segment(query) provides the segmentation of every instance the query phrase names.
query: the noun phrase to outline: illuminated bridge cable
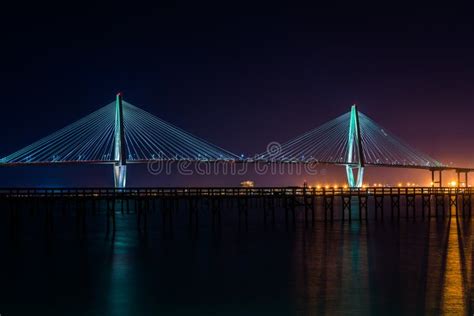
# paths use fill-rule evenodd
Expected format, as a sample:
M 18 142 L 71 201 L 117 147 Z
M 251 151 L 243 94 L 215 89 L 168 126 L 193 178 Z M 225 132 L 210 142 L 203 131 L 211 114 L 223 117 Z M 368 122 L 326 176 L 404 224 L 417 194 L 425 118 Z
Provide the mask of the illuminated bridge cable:
M 387 130 L 378 125 L 371 119 L 362 113 L 359 113 L 363 153 L 368 164 L 379 165 L 409 166 L 426 167 L 441 167 L 443 164 L 427 155 L 413 148 L 397 137 L 393 135 Z
M 257 159 L 265 161 L 286 162 L 314 162 L 351 165 L 360 163 L 361 159 L 358 155 L 357 146 L 352 147 L 352 158 L 349 162 L 350 141 L 349 136 L 351 113 L 349 112 L 338 117 L 326 123 L 283 144 L 278 152 L 265 152 L 257 155 Z M 440 162 L 413 148 L 377 124 L 364 114 L 359 112 L 359 121 L 361 145 L 364 164 L 377 166 L 393 166 L 422 167 L 426 168 L 444 166 Z
M 267 152 L 257 155 L 258 160 L 282 162 L 315 162 L 346 165 L 361 165 L 362 159 L 364 165 L 421 167 L 426 168 L 443 166 L 440 162 L 411 147 L 377 124 L 364 114 L 356 111 L 358 115 L 361 148 L 361 153 L 358 152 L 359 147 L 354 145 L 354 139 L 350 139 L 350 132 L 354 122 L 354 111 L 351 111 L 281 145 L 276 152 Z M 2 159 L 1 163 L 12 164 L 83 162 L 114 163 L 114 144 L 116 128 L 116 102 L 107 105 L 66 127 Z M 125 157 L 126 163 L 136 163 L 154 160 L 184 160 L 199 161 L 240 160 L 238 156 L 189 133 L 123 100 L 123 114 Z
M 128 154 L 127 161 L 138 161 L 159 159 L 162 160 L 189 160 L 202 161 L 209 160 L 213 161 L 218 160 L 234 160 L 239 159 L 238 156 L 191 134 L 162 120 L 155 116 L 124 101 L 124 123 L 126 134 L 125 138 Z
M 102 161 L 112 161 L 114 121 L 114 103 L 111 103 L 74 123 L 2 159 L 3 163 L 48 163 L 71 162 Z
M 62 163 L 69 163 L 73 162 L 82 163 L 88 162 L 103 163 L 114 163 L 114 145 L 116 126 L 116 103 L 114 102 L 105 106 L 70 125 L 4 158 L 0 162 L 7 164 Z M 166 122 L 126 102 L 123 102 L 123 114 L 126 162 L 144 162 L 152 160 L 184 160 L 199 161 L 238 160 L 238 156 L 193 135 Z
M 326 123 L 319 127 L 283 144 L 279 153 L 264 153 L 259 155 L 259 159 L 268 160 L 294 162 L 307 161 L 314 161 L 330 163 L 344 163 L 345 161 L 347 146 L 347 139 L 349 120 L 349 114 L 344 114 L 337 118 Z

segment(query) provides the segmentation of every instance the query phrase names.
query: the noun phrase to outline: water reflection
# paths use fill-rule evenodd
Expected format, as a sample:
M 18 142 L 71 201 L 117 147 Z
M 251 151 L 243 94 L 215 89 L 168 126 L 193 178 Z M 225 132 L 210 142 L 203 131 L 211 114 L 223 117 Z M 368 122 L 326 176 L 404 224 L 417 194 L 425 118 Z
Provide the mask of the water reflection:
M 446 232 L 446 239 L 445 266 L 443 270 L 444 274 L 441 301 L 441 311 L 446 314 L 465 314 L 465 293 L 464 284 L 462 276 L 465 272 L 465 268 L 461 264 L 461 259 L 460 252 L 463 251 L 461 243 L 459 241 L 463 239 L 462 234 L 459 228 L 459 223 L 456 219 L 448 222 L 448 228 Z
M 136 234 L 130 232 L 126 234 L 114 233 L 110 235 L 110 239 L 105 244 L 105 249 L 107 255 L 105 263 L 105 269 L 107 281 L 105 287 L 106 303 L 105 310 L 107 314 L 120 316 L 121 315 L 133 315 L 138 309 L 136 305 L 137 301 L 137 289 L 139 281 L 135 269 L 137 269 L 136 260 L 136 256 L 140 256 L 136 252 L 137 247 L 139 247 L 139 240 Z
M 300 230 L 294 242 L 292 261 L 292 272 L 296 283 L 292 294 L 297 310 L 319 315 L 350 314 L 394 315 L 405 314 L 428 314 L 433 315 L 472 314 L 472 297 L 471 292 L 473 276 L 472 257 L 471 222 L 453 219 L 441 221 L 434 220 L 416 223 L 364 223 L 319 225 L 311 231 Z
M 25 231 L 15 243 L 9 243 L 7 233 L 0 243 L 7 259 L 1 265 L 0 306 L 6 314 L 30 314 L 36 310 L 52 314 L 108 314 L 113 315 L 154 314 L 158 313 L 184 315 L 232 314 L 313 315 L 385 315 L 456 314 L 473 315 L 473 260 L 472 221 L 468 219 L 400 221 L 336 222 L 332 224 L 321 222 L 306 226 L 302 223 L 288 230 L 284 224 L 264 230 L 262 218 L 256 216 L 247 230 L 239 229 L 235 221 L 229 220 L 220 227 L 214 227 L 203 217 L 198 231 L 190 234 L 187 220 L 176 221 L 172 237 L 163 233 L 159 213 L 150 219 L 148 234 L 144 236 L 136 231 L 136 218 L 131 214 L 117 216 L 117 233 L 104 239 L 103 218 L 89 218 L 87 235 L 79 240 L 75 231 L 61 231 L 61 227 L 70 227 L 69 218 L 58 219 L 57 230 L 47 240 L 37 237 L 42 233 L 26 229 L 28 224 L 25 217 Z M 38 224 L 32 216 L 31 228 Z M 72 312 L 70 306 L 79 306 Z

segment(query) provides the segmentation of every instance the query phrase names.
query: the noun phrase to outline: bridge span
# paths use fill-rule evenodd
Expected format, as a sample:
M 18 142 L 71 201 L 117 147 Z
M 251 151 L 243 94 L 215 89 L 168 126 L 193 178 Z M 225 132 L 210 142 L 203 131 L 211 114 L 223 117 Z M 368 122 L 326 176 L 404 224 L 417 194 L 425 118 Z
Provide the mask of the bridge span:
M 0 159 L 0 166 L 47 165 L 70 164 L 109 164 L 113 165 L 114 183 L 115 188 L 126 188 L 127 164 L 143 164 L 159 161 L 183 161 L 213 163 L 291 163 L 340 165 L 345 167 L 348 186 L 354 188 L 362 187 L 365 168 L 378 167 L 418 169 L 431 171 L 433 186 L 442 187 L 442 171 L 454 170 L 457 174 L 459 185 L 462 177 L 466 186 L 468 185 L 468 175 L 474 168 L 448 166 L 410 146 L 379 125 L 363 113 L 359 112 L 356 105 L 352 106 L 350 111 L 318 127 L 284 143 L 271 143 L 265 152 L 247 157 L 237 155 L 185 131 L 125 101 L 119 92 L 116 100 L 74 123 L 28 146 Z

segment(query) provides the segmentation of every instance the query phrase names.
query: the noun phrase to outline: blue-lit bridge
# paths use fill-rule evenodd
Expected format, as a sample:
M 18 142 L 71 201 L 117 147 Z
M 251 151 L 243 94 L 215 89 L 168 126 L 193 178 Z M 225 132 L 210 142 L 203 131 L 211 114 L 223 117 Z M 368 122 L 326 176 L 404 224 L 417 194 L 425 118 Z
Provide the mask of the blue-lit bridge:
M 459 179 L 463 173 L 467 187 L 467 174 L 474 169 L 448 166 L 413 148 L 393 135 L 362 113 L 353 105 L 350 112 L 342 115 L 318 127 L 275 148 L 249 158 L 242 157 L 193 135 L 123 100 L 119 92 L 116 100 L 74 123 L 28 146 L 1 159 L 0 165 L 5 166 L 68 164 L 113 164 L 115 188 L 126 188 L 126 164 L 147 163 L 154 161 L 175 161 L 247 163 L 292 163 L 341 165 L 346 167 L 348 186 L 353 187 L 361 187 L 363 182 L 364 168 L 369 167 L 412 168 L 432 171 L 432 184 L 442 186 L 442 170 L 455 170 Z

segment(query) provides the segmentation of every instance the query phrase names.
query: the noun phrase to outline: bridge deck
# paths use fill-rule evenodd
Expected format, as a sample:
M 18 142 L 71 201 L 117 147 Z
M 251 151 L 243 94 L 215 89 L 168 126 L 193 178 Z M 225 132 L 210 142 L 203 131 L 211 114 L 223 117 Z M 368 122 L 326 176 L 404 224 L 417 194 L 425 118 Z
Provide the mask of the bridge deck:
M 122 197 L 156 197 L 154 198 L 167 197 L 185 198 L 188 197 L 240 197 L 303 196 L 323 196 L 327 195 L 338 196 L 399 195 L 439 195 L 474 194 L 474 188 L 450 187 L 382 187 L 351 188 L 279 187 L 263 187 L 253 188 L 231 187 L 188 187 L 179 187 L 171 188 L 128 188 L 124 189 L 102 188 L 0 188 L 0 197 L 15 197 L 19 198 L 38 197 L 98 197 L 102 198 L 113 197 L 117 198 Z

